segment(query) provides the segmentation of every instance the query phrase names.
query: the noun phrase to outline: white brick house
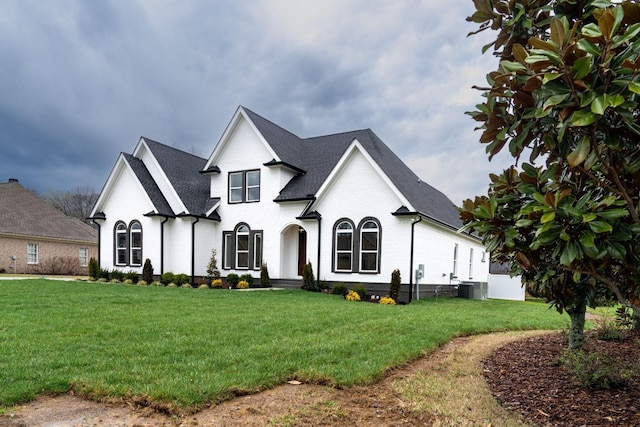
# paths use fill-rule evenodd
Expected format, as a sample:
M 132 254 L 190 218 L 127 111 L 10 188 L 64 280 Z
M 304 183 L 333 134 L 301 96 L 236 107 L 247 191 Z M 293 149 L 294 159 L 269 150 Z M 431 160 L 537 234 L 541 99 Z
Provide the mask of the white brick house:
M 484 246 L 474 237 L 456 232 L 461 225 L 456 208 L 446 196 L 421 180 L 369 129 L 311 138 L 301 138 L 243 107 L 239 106 L 209 158 L 204 159 L 142 137 L 132 153 L 119 156 L 94 208 L 92 217 L 100 226 L 100 264 L 102 268 L 141 270 L 145 258 L 151 259 L 156 274 L 169 271 L 198 277 L 205 275 L 212 248 L 216 249 L 221 275 L 250 273 L 258 279 L 261 263 L 267 263 L 271 281 L 283 283 L 300 280 L 303 265 L 310 261 L 318 279 L 349 284 L 364 283 L 371 289 L 387 289 L 393 269 L 401 270 L 405 292 L 416 282 L 411 272 L 424 264 L 424 276 L 419 283 L 442 287 L 468 280 L 486 282 L 489 262 Z

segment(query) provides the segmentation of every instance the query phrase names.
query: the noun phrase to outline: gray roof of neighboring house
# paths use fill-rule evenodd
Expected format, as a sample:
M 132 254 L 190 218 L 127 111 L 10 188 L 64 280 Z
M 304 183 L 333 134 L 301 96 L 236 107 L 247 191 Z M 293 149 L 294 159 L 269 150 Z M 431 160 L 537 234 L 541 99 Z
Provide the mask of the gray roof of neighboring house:
M 305 173 L 294 177 L 282 190 L 276 201 L 296 200 L 313 198 L 354 139 L 358 140 L 373 159 L 398 189 L 420 214 L 457 229 L 462 225 L 456 206 L 441 192 L 424 182 L 399 158 L 369 129 L 304 139 L 298 137 L 244 107 L 244 110 L 257 128 L 282 161 L 305 171 Z M 401 207 L 390 207 L 392 211 Z
M 78 219 L 66 215 L 30 191 L 21 186 L 18 181 L 10 181 L 6 183 L 0 183 L 0 233 L 10 234 L 34 238 L 46 238 L 84 242 L 91 244 L 98 244 L 98 233 L 94 228 Z

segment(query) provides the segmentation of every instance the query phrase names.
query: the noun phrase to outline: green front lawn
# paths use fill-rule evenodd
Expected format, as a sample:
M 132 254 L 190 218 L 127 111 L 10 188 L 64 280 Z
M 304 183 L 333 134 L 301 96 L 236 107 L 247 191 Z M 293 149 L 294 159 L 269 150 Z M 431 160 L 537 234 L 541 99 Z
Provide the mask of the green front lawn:
M 237 393 L 266 389 L 292 378 L 347 386 L 374 380 L 382 376 L 387 369 L 411 360 L 456 336 L 508 329 L 557 329 L 563 327 L 568 319 L 540 303 L 451 299 L 425 300 L 405 306 L 390 306 L 346 301 L 340 297 L 294 290 L 245 292 L 222 290 L 204 290 L 41 280 L 0 281 L 0 408 L 34 399 L 39 393 L 60 393 L 73 388 L 76 393 L 95 397 L 110 396 L 142 396 L 183 407 L 189 407 L 226 399 Z

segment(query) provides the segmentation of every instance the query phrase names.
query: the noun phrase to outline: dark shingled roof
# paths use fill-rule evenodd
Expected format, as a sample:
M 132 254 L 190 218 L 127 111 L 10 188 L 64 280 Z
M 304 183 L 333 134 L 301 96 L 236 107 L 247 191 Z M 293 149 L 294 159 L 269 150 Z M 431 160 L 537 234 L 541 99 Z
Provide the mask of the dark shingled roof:
M 141 160 L 129 154 L 123 153 L 124 158 L 136 175 L 137 178 L 140 182 L 154 205 L 156 214 L 166 216 L 172 217 L 175 215 L 169 204 L 145 165 Z
M 202 216 L 206 213 L 208 202 L 210 179 L 209 177 L 200 173 L 208 160 L 202 158 L 155 141 L 143 137 L 144 140 L 180 198 L 187 209 L 189 214 L 198 216 Z
M 23 187 L 17 181 L 10 181 L 6 183 L 0 183 L 0 233 L 36 238 L 40 237 L 97 244 L 98 238 L 97 230 L 76 218 L 68 216 L 31 192 Z
M 395 155 L 374 132 L 368 129 L 304 139 L 300 138 L 245 108 L 244 109 L 248 116 L 282 161 L 305 171 L 305 173 L 294 177 L 282 190 L 276 201 L 312 199 L 354 139 L 358 140 L 373 159 L 398 189 L 420 214 L 457 229 L 463 227 L 456 207 L 447 196 L 424 182 Z M 390 211 L 399 208 L 390 206 Z

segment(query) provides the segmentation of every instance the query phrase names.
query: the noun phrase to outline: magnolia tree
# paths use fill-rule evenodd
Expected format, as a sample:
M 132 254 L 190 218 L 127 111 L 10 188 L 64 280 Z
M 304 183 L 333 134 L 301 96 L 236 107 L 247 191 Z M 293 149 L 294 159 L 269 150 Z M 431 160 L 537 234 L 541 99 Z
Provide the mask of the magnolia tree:
M 579 0 L 473 0 L 477 11 L 467 19 L 479 24 L 478 31 L 495 30 L 498 37 L 483 49 L 492 50 L 499 59 L 497 70 L 487 74 L 488 86 L 480 88 L 486 100 L 469 114 L 480 123 L 481 137 L 490 159 L 500 151 L 508 150 L 514 159 L 514 165 L 500 174 L 492 175 L 488 195 L 464 202 L 460 213 L 466 229 L 479 233 L 496 260 L 511 262 L 513 274 L 522 274 L 525 281 L 547 297 L 560 311 L 568 310 L 577 333 L 581 333 L 580 319 L 584 324 L 584 307 L 598 296 L 613 295 L 623 304 L 637 308 L 640 303 L 640 212 L 640 6 L 637 1 Z M 582 338 L 575 335 L 569 346 L 580 347 Z

